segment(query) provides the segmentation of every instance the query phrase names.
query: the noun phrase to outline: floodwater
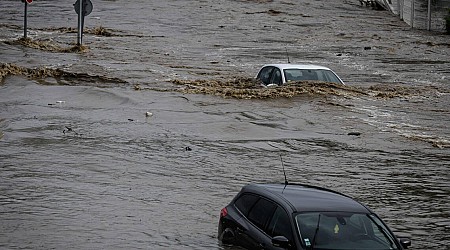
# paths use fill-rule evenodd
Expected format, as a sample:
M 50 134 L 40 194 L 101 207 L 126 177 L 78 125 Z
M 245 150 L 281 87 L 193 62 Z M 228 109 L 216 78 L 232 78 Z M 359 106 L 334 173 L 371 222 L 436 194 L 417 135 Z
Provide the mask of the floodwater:
M 450 243 L 450 50 L 449 36 L 411 29 L 392 14 L 359 5 L 359 0 L 304 1 L 300 0 L 177 0 L 155 1 L 93 0 L 94 10 L 87 18 L 82 52 L 75 53 L 77 17 L 71 1 L 35 0 L 28 8 L 29 41 L 22 41 L 23 3 L 15 0 L 1 0 L 0 8 L 0 249 L 233 249 L 219 244 L 216 233 L 219 212 L 246 183 L 283 182 L 282 157 L 288 181 L 318 185 L 343 192 L 366 204 L 382 217 L 398 236 L 412 238 L 414 249 L 446 249 Z M 292 96 L 282 88 L 249 90 L 220 83 L 253 77 L 264 63 L 287 62 L 287 53 L 291 62 L 317 63 L 330 67 L 348 84 L 342 89 L 313 84 Z

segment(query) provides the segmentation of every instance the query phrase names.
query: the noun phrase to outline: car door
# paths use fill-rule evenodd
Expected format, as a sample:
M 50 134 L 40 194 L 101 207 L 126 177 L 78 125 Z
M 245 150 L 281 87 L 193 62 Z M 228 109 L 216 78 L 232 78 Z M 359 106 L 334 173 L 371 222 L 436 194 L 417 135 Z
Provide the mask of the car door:
M 280 206 L 277 206 L 277 207 L 271 218 L 265 231 L 269 235 L 271 239 L 274 237 L 278 236 L 282 236 L 286 237 L 289 241 L 289 245 L 286 249 L 296 249 L 292 226 L 292 222 L 291 222 L 287 212 Z M 281 249 L 279 248 L 273 247 L 273 249 Z
M 271 81 L 270 79 L 270 84 L 282 85 L 282 78 L 281 71 L 280 69 L 275 67 L 272 72 Z
M 255 204 L 249 212 L 247 219 L 250 223 L 248 230 L 245 232 L 246 240 L 248 244 L 246 247 L 250 249 L 272 249 L 271 237 L 266 233 L 266 229 L 269 223 L 272 218 L 277 206 L 274 202 L 264 198 L 260 198 Z
M 257 79 L 259 79 L 266 85 L 270 84 L 270 83 L 272 76 L 272 72 L 274 68 L 273 66 L 265 66 L 267 67 L 263 67 L 258 74 Z
M 253 224 L 247 218 L 251 209 L 253 208 L 256 203 L 260 198 L 258 195 L 250 193 L 245 193 L 238 197 L 235 202 L 234 205 L 237 209 L 243 216 L 239 218 L 236 222 L 236 227 L 233 229 L 235 233 L 235 244 L 249 249 L 250 249 L 258 244 L 253 238 L 249 236 L 249 231 L 255 231 Z
M 252 243 L 249 249 L 264 249 L 269 250 L 271 249 L 276 250 L 287 249 L 291 250 L 296 249 L 295 241 L 293 235 L 292 222 L 291 222 L 287 213 L 281 206 L 267 199 L 261 198 L 255 205 L 249 213 L 249 218 L 248 218 L 257 229 L 253 231 L 249 231 L 247 240 Z M 289 245 L 285 248 L 273 246 L 272 238 L 277 236 L 285 236 L 289 241 Z

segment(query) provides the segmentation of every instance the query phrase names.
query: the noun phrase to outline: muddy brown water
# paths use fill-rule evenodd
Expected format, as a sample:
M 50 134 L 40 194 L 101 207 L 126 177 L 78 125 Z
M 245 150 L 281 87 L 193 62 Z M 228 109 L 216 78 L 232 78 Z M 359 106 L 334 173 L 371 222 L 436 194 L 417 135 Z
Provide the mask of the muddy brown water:
M 450 131 L 448 125 L 450 121 L 450 45 L 448 36 L 411 29 L 391 14 L 361 6 L 357 0 L 303 1 L 256 1 L 206 0 L 131 1 L 113 0 L 94 1 L 94 10 L 86 19 L 85 50 L 69 50 L 76 45 L 76 17 L 72 1 L 35 1 L 29 7 L 29 42 L 20 42 L 24 6 L 19 1 L 1 0 L 0 5 L 0 249 L 232 249 L 218 244 L 216 232 L 219 212 L 245 184 L 257 182 L 283 182 L 280 154 L 283 158 L 289 181 L 319 185 L 343 192 L 366 204 L 381 216 L 397 235 L 412 238 L 414 249 L 446 249 L 450 243 Z M 286 49 L 291 61 L 322 64 L 335 70 L 347 84 L 345 88 L 310 83 L 298 88 L 260 89 L 249 80 L 264 63 L 286 62 Z

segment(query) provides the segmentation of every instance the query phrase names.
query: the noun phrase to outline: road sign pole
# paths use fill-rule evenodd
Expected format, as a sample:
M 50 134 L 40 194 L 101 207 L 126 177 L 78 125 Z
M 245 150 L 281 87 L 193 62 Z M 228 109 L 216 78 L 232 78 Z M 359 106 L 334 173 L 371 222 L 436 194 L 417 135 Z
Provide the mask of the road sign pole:
M 82 28 L 83 24 L 82 20 L 83 18 L 83 7 L 82 0 L 79 0 L 79 4 L 78 21 L 78 43 L 77 41 L 78 46 L 81 46 L 82 44 L 83 26 Z
M 28 2 L 26 1 L 24 1 L 24 37 L 26 40 L 27 36 L 27 10 Z
M 82 15 L 81 20 L 81 31 L 82 29 L 81 34 L 81 41 L 80 41 L 82 44 L 84 29 L 84 25 L 85 17 L 86 16 Z
M 89 15 L 92 12 L 93 8 L 92 2 L 89 0 L 77 0 L 74 5 L 75 12 L 78 14 L 78 36 L 77 45 L 80 46 L 82 45 L 83 35 L 84 24 L 85 16 Z

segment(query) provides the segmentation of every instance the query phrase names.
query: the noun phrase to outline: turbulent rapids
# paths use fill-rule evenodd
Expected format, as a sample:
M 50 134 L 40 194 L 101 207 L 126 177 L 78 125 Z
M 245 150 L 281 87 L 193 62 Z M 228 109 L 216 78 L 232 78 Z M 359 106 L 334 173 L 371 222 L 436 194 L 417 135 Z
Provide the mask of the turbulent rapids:
M 110 83 L 109 87 L 114 86 L 111 84 L 123 84 L 127 83 L 126 81 L 116 78 L 111 77 L 94 75 L 90 75 L 86 73 L 75 73 L 66 71 L 56 68 L 41 67 L 35 68 L 27 68 L 20 66 L 12 64 L 4 63 L 0 63 L 0 81 L 4 82 L 3 81 L 6 76 L 10 75 L 23 76 L 35 80 L 44 85 L 54 85 L 54 83 L 51 83 L 45 80 L 50 77 L 57 80 L 57 85 L 78 85 L 82 83 L 87 85 L 98 86 L 105 86 L 105 83 Z
M 336 96 L 351 97 L 364 96 L 376 98 L 405 98 L 424 95 L 432 92 L 444 94 L 450 94 L 449 89 L 432 86 L 418 87 L 395 84 L 380 84 L 367 87 L 369 88 L 351 86 L 332 83 L 312 81 L 290 82 L 284 85 L 276 87 L 263 87 L 259 81 L 253 78 L 239 77 L 235 77 L 228 80 L 224 79 L 196 80 L 180 80 L 176 79 L 168 81 L 176 86 L 174 87 L 169 86 L 156 88 L 141 84 L 135 84 L 134 89 L 138 91 L 150 90 L 157 91 L 169 91 L 180 92 L 188 94 L 204 94 L 218 96 L 225 98 L 248 99 L 291 98 L 300 95 L 323 96 Z M 12 64 L 0 63 L 0 81 L 3 81 L 6 76 L 11 75 L 23 76 L 35 80 L 44 85 L 56 85 L 52 81 L 45 81 L 49 77 L 57 79 L 57 85 L 78 85 L 82 84 L 103 87 L 108 86 L 112 87 L 118 84 L 127 84 L 128 82 L 122 79 L 100 75 L 92 75 L 84 73 L 69 72 L 61 69 L 44 67 L 32 68 L 28 68 Z

